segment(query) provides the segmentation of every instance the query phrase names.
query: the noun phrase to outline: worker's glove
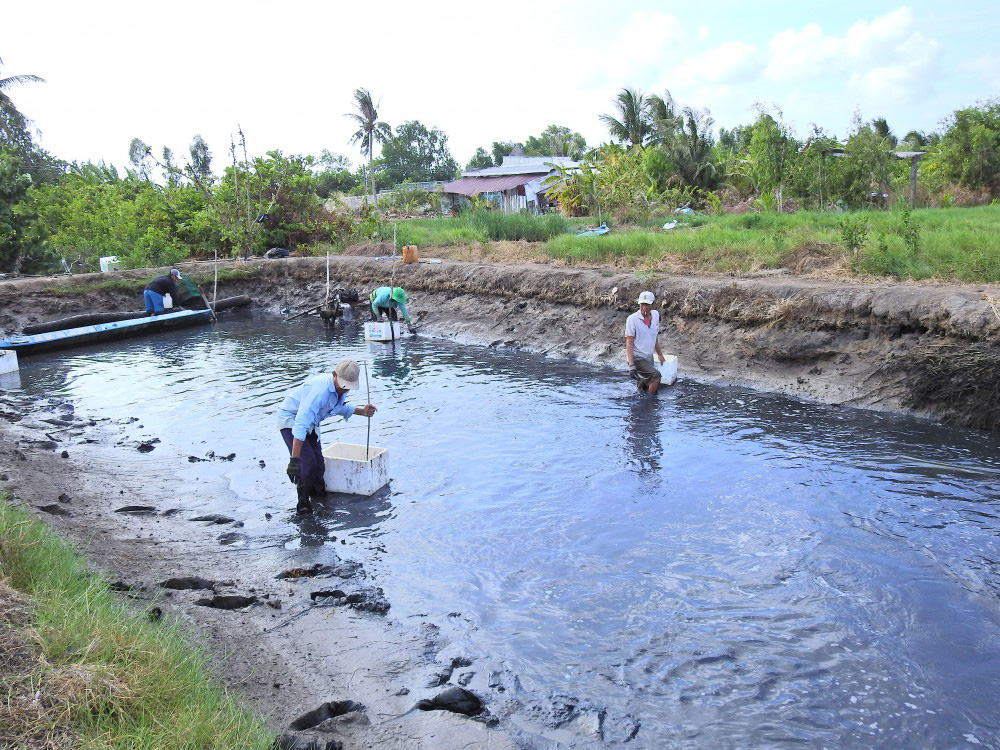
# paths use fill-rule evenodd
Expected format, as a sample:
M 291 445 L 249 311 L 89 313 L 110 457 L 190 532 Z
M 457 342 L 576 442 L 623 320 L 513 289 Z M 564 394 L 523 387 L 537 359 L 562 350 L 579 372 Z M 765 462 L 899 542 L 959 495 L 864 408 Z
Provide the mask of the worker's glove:
M 638 380 L 638 374 L 636 365 L 629 368 L 629 377 L 634 380 Z
M 289 461 L 286 471 L 291 483 L 298 485 L 301 473 L 300 464 L 300 458 L 292 457 Z
M 408 330 L 410 334 L 416 334 L 416 327 L 411 323 L 412 324 L 408 324 Z

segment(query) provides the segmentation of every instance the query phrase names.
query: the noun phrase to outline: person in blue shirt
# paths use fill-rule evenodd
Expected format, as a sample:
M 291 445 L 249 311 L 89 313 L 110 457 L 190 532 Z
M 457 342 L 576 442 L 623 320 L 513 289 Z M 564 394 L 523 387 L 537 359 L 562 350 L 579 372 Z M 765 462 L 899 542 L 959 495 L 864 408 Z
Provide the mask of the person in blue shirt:
M 379 321 L 384 314 L 389 321 L 397 321 L 400 313 L 412 332 L 411 320 L 406 306 L 407 296 L 404 288 L 383 286 L 372 291 L 370 297 L 373 321 Z
M 351 360 L 341 360 L 331 372 L 310 377 L 287 394 L 278 410 L 278 424 L 281 435 L 290 453 L 290 459 L 286 472 L 291 482 L 296 485 L 298 499 L 296 511 L 300 513 L 312 513 L 312 500 L 321 498 L 326 492 L 324 479 L 325 463 L 319 438 L 319 427 L 322 421 L 331 416 L 340 416 L 347 420 L 353 415 L 372 417 L 377 409 L 372 403 L 362 407 L 353 407 L 345 401 L 348 391 L 359 388 L 359 365 Z

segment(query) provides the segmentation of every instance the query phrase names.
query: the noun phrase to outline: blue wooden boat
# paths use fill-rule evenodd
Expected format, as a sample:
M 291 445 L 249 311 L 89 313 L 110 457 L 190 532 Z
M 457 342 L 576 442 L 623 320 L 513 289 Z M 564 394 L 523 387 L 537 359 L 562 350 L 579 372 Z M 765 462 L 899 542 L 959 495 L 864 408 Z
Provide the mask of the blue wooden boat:
M 24 335 L 0 341 L 0 350 L 13 350 L 21 354 L 26 354 L 81 345 L 105 340 L 122 338 L 176 328 L 208 323 L 212 318 L 212 309 L 203 310 L 185 310 L 153 316 L 91 325 L 30 335 Z

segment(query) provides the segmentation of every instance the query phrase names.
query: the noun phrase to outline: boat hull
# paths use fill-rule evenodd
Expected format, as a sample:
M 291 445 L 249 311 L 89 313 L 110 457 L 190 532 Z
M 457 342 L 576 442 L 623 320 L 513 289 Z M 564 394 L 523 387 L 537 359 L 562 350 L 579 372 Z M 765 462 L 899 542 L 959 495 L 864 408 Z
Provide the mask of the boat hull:
M 92 325 L 32 335 L 20 336 L 5 340 L 0 340 L 0 350 L 13 350 L 21 354 L 30 354 L 114 339 L 123 338 L 211 322 L 212 310 L 183 310 L 155 316 Z

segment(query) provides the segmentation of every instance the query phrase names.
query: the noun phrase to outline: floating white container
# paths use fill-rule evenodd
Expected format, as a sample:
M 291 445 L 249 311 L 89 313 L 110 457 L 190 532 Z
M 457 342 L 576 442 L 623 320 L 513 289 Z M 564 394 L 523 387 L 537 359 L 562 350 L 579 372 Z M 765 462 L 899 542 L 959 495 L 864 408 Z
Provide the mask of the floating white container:
M 678 363 L 678 359 L 676 355 L 665 355 L 663 364 L 657 364 L 657 368 L 661 375 L 661 385 L 673 385 L 677 377 Z
M 121 267 L 122 263 L 117 256 L 105 256 L 99 258 L 100 270 L 105 273 L 111 271 L 116 270 Z
M 324 481 L 328 492 L 334 492 L 370 496 L 389 482 L 387 449 L 375 446 L 369 446 L 366 453 L 366 446 L 337 442 L 322 450 L 325 461 Z
M 0 374 L 15 372 L 17 372 L 19 368 L 17 355 L 15 351 L 0 351 Z
M 400 324 L 397 320 L 396 322 L 365 322 L 365 339 L 373 341 L 388 341 L 401 338 L 401 329 Z

